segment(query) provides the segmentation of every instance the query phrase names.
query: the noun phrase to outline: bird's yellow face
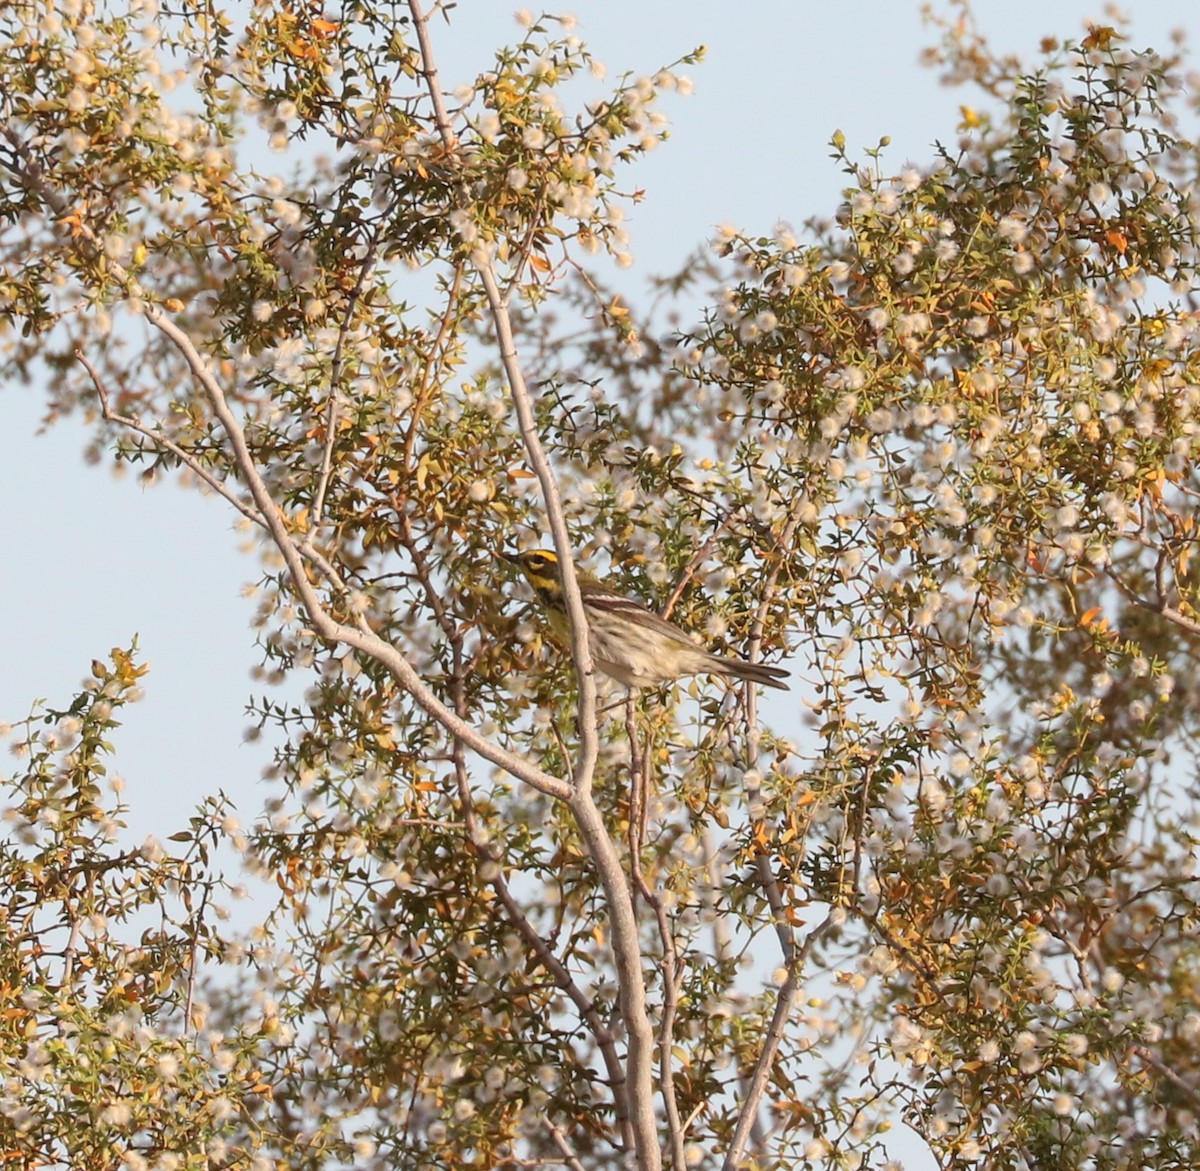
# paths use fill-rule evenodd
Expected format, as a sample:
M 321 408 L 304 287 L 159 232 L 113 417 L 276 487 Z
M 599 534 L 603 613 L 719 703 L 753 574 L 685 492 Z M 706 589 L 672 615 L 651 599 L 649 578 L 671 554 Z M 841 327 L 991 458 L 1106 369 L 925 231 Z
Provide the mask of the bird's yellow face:
M 509 562 L 519 568 L 534 589 L 543 598 L 554 598 L 561 595 L 558 558 L 553 551 L 540 549 L 521 553 L 512 556 L 504 555 Z

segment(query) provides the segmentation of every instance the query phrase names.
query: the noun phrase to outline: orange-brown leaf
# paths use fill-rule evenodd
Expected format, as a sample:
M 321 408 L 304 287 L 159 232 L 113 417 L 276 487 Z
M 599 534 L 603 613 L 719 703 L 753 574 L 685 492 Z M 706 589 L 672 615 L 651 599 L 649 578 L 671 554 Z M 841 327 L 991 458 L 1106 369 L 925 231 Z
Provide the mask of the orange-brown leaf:
M 1090 50 L 1094 49 L 1107 50 L 1114 38 L 1120 39 L 1117 35 L 1115 28 L 1109 26 L 1089 25 L 1089 33 L 1082 43 L 1083 48 Z

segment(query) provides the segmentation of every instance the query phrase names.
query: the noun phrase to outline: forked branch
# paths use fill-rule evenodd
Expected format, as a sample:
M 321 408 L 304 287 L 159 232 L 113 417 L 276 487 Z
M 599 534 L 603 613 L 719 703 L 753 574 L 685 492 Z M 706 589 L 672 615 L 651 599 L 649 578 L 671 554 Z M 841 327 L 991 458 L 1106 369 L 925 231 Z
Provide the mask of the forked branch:
M 558 555 L 564 599 L 572 633 L 572 657 L 578 683 L 579 747 L 572 774 L 574 784 L 568 803 L 602 887 L 610 919 L 612 944 L 619 992 L 619 1009 L 628 1039 L 626 1081 L 636 1163 L 640 1171 L 660 1171 L 661 1153 L 653 1102 L 654 1033 L 648 1013 L 637 919 L 631 893 L 615 844 L 593 799 L 592 784 L 598 753 L 595 683 L 587 621 L 577 580 L 558 482 L 537 430 L 533 402 L 518 355 L 506 293 L 501 288 L 491 255 L 479 248 L 471 258 L 485 295 L 526 453 L 540 486 L 548 525 Z M 459 145 L 442 95 L 425 12 L 419 0 L 408 0 L 437 131 L 448 155 Z

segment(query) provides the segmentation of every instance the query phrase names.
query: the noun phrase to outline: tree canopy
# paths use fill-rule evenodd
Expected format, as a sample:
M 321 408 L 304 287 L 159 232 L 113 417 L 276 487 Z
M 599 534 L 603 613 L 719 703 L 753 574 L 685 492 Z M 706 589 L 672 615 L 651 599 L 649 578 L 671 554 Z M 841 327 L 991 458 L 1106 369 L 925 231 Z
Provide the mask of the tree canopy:
M 255 721 L 281 736 L 267 808 L 246 820 L 213 792 L 168 842 L 130 845 L 108 771 L 122 706 L 137 699 L 145 669 L 132 646 L 95 661 L 80 693 L 15 723 L 0 865 L 7 895 L 0 917 L 0 1155 L 6 1166 L 154 1169 L 871 1167 L 896 1158 L 901 1123 L 939 1168 L 1195 1167 L 1200 1055 L 1196 784 L 1200 375 L 1196 162 L 1181 52 L 1134 51 L 1118 27 L 1097 27 L 1025 67 L 995 53 L 956 6 L 933 56 L 951 83 L 975 87 L 957 138 L 917 167 L 833 138 L 845 202 L 799 231 L 727 232 L 639 304 L 611 288 L 607 256 L 625 265 L 637 159 L 666 136 L 659 101 L 701 57 L 606 83 L 569 19 L 535 15 L 477 78 L 442 78 L 437 44 L 456 33 L 415 0 L 320 6 L 17 0 L 0 10 L 0 356 L 6 381 L 36 381 L 51 417 L 82 414 L 98 455 L 222 497 L 260 544 L 257 629 L 262 674 L 303 698 L 252 700 Z M 629 695 L 595 676 L 572 556 L 720 651 L 790 667 L 790 695 L 761 705 L 753 687 L 703 677 Z M 573 637 L 557 644 L 501 552 L 545 544 L 558 550 Z M 254 888 L 249 912 L 225 909 L 240 881 Z M 287 179 L 260 165 L 268 148 L 289 161 Z M 249 875 L 220 871 L 232 845 Z

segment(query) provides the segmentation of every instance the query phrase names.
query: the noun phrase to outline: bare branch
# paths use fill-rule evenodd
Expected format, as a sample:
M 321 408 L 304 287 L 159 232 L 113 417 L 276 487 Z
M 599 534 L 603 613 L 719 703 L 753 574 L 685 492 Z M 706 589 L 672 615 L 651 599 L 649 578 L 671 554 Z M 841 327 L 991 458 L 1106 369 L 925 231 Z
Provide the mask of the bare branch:
M 294 541 L 281 511 L 273 500 L 249 450 L 241 425 L 230 409 L 224 391 L 187 334 L 158 305 L 149 304 L 146 310 L 146 319 L 176 346 L 205 394 L 230 441 L 237 466 L 265 520 L 267 530 L 284 559 L 293 584 L 319 636 L 332 642 L 345 644 L 377 660 L 390 671 L 419 706 L 452 735 L 459 737 L 475 752 L 549 796 L 564 800 L 572 794 L 569 785 L 486 739 L 437 698 L 398 649 L 371 630 L 363 618 L 356 627 L 338 621 L 328 613 L 308 577 L 301 550 Z
M 428 28 L 428 16 L 416 0 L 410 0 L 409 7 L 412 14 L 420 52 L 421 70 L 434 109 L 435 121 L 446 148 L 453 149 L 457 144 L 457 137 L 453 131 L 442 93 Z
M 625 1146 L 631 1145 L 633 1137 L 630 1127 L 625 1077 L 612 1032 L 603 1022 L 593 1002 L 582 990 L 547 942 L 535 929 L 516 900 L 500 867 L 504 863 L 500 853 L 484 839 L 469 787 L 469 781 L 461 751 L 456 745 L 455 758 L 457 786 L 467 832 L 476 849 L 497 867 L 497 872 L 490 882 L 510 922 L 555 982 L 576 1007 L 596 1042 L 601 1054 L 613 1094 L 616 1119 Z
M 537 431 L 530 395 L 518 357 L 508 309 L 499 289 L 490 260 L 480 257 L 477 263 L 477 270 L 489 302 L 501 355 L 525 448 L 541 488 L 549 526 L 557 553 L 565 603 L 572 630 L 572 657 L 578 682 L 580 739 L 579 756 L 575 771 L 576 785 L 590 790 L 598 751 L 595 681 L 586 614 L 583 608 L 558 483 Z
M 770 1025 L 752 1075 L 746 1084 L 743 1101 L 734 1134 L 722 1166 L 722 1171 L 736 1171 L 741 1162 L 743 1152 L 753 1132 L 761 1099 L 765 1091 L 784 1032 L 799 994 L 800 978 L 797 964 L 788 964 L 786 981 L 780 990 Z
M 200 903 L 190 918 L 191 939 L 190 939 L 186 996 L 183 1014 L 182 1030 L 185 1036 L 194 1032 L 192 1021 L 196 983 L 198 972 L 197 956 L 201 927 L 211 888 L 207 882 L 203 885 Z
M 742 1154 L 757 1129 L 759 1108 L 793 1007 L 800 991 L 800 972 L 812 946 L 833 920 L 835 909 L 831 909 L 823 923 L 809 935 L 803 947 L 797 948 L 790 916 L 768 853 L 764 851 L 754 861 L 760 884 L 767 898 L 786 967 L 786 977 L 777 999 L 771 1023 L 751 1076 L 744 1084 L 743 1099 L 734 1133 L 723 1166 L 723 1171 L 734 1171 L 742 1159 Z M 760 738 L 757 717 L 757 690 L 749 683 L 745 689 L 747 729 L 746 768 L 755 768 L 758 759 Z M 757 658 L 767 611 L 782 564 L 782 558 L 770 572 L 753 622 L 749 659 L 754 662 Z M 780 544 L 788 547 L 799 523 L 799 513 L 794 509 L 780 536 Z
M 578 685 L 579 750 L 573 773 L 574 786 L 567 801 L 600 881 L 609 913 L 618 987 L 618 1005 L 628 1038 L 627 1081 L 636 1161 L 640 1171 L 659 1171 L 661 1156 L 652 1096 L 654 1036 L 648 1013 L 637 920 L 631 894 L 612 839 L 593 798 L 592 786 L 599 745 L 594 674 L 587 621 L 577 580 L 558 482 L 537 432 L 532 399 L 517 352 L 506 294 L 501 291 L 490 256 L 478 251 L 471 258 L 486 295 L 501 358 L 526 452 L 539 482 L 559 566 L 566 608 L 572 631 L 571 652 Z M 408 0 L 422 56 L 422 66 L 439 134 L 448 152 L 458 144 L 441 94 L 428 33 L 428 20 L 419 0 Z
M 1142 608 L 1159 614 L 1168 621 L 1191 634 L 1200 635 L 1200 622 L 1186 616 L 1177 609 L 1166 604 L 1165 599 L 1165 590 L 1161 580 L 1161 562 L 1156 568 L 1156 588 L 1157 600 L 1150 600 L 1141 596 L 1124 582 L 1110 566 L 1104 572 L 1124 597 L 1132 603 Z
M 1136 1046 L 1131 1050 L 1158 1074 L 1172 1085 L 1175 1089 L 1188 1098 L 1196 1105 L 1200 1106 L 1200 1089 L 1188 1082 L 1156 1056 L 1145 1046 Z
M 572 1171 L 586 1171 L 574 1153 L 561 1129 L 546 1118 L 545 1123 L 547 1129 L 563 1156 L 567 1167 Z
M 673 1075 L 674 1027 L 682 978 L 670 920 L 662 897 L 647 884 L 642 873 L 640 858 L 636 852 L 630 856 L 634 877 L 646 902 L 654 911 L 662 949 L 662 976 L 663 1000 L 658 1033 L 658 1057 L 660 1093 L 663 1101 L 670 1144 L 672 1168 L 676 1171 L 685 1171 L 687 1163 L 684 1142 L 684 1130 L 680 1116 Z
M 80 349 L 76 348 L 74 355 L 87 371 L 93 382 L 101 408 L 102 417 L 142 436 L 159 448 L 173 455 L 209 487 L 255 524 L 265 529 L 265 522 L 260 513 L 231 491 L 226 483 L 220 479 L 191 453 L 158 431 L 148 427 L 135 418 L 117 413 L 111 408 L 109 394 L 97 371 Z
M 367 251 L 359 268 L 355 284 L 350 293 L 339 331 L 330 368 L 329 401 L 326 420 L 326 435 L 323 447 L 321 470 L 312 510 L 313 527 L 318 529 L 323 519 L 325 500 L 333 470 L 333 453 L 339 417 L 339 385 L 345 341 L 368 275 L 376 260 L 380 228 L 377 224 Z M 387 217 L 390 207 L 381 215 L 381 221 Z
M 630 892 L 615 847 L 589 789 L 576 788 L 567 803 L 575 818 L 586 848 L 596 868 L 609 910 L 613 952 L 617 978 L 620 1015 L 628 1035 L 627 1077 L 631 1116 L 635 1134 L 634 1152 L 640 1171 L 659 1171 L 661 1160 L 653 1102 L 653 1081 L 654 1035 L 649 1018 L 637 923 Z

